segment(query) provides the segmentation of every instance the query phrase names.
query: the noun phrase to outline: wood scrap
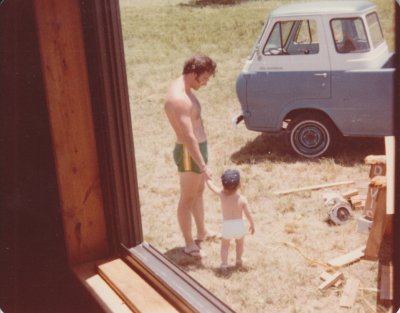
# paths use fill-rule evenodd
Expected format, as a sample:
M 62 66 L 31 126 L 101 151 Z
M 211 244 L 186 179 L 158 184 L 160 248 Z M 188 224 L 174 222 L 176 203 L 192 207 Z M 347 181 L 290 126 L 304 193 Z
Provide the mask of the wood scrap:
M 370 180 L 367 197 L 364 209 L 364 214 L 371 218 L 374 218 L 375 212 L 377 208 L 382 206 L 386 207 L 386 177 L 382 176 L 377 176 Z
M 298 192 L 304 191 L 321 189 L 326 188 L 333 187 L 337 186 L 350 184 L 354 184 L 354 181 L 343 181 L 341 182 L 337 182 L 324 184 L 316 185 L 305 187 L 291 189 L 276 191 L 272 192 L 276 195 L 281 195 Z
M 377 260 L 378 258 L 379 251 L 385 232 L 386 225 L 389 224 L 388 221 L 386 211 L 386 189 L 381 189 L 377 196 L 375 208 L 373 216 L 373 221 L 372 225 L 371 230 L 368 237 L 364 258 L 371 260 Z M 385 192 L 380 192 L 383 190 Z
M 332 276 L 332 274 L 326 271 L 323 271 L 320 275 L 320 279 L 324 281 L 325 281 L 329 280 Z M 340 280 L 337 280 L 334 284 L 335 287 L 339 287 L 342 283 L 343 282 L 342 279 L 338 279 Z
M 344 193 L 342 193 L 342 197 L 348 200 L 353 197 L 357 195 L 359 195 L 359 190 L 357 189 L 353 189 L 351 190 L 350 190 Z
M 341 272 L 337 272 L 327 277 L 327 279 L 317 288 L 322 291 L 325 290 L 330 287 L 334 285 L 338 280 L 343 279 L 344 276 L 343 275 Z
M 369 165 L 376 164 L 386 164 L 386 155 L 368 155 L 364 160 L 365 164 Z
M 326 271 L 323 271 L 320 275 L 320 279 L 324 281 L 330 278 L 331 274 Z
M 395 192 L 395 141 L 394 136 L 385 136 L 385 140 L 386 166 L 387 190 L 387 197 L 386 210 L 387 214 L 394 214 L 395 210 L 394 206 Z
M 366 200 L 354 200 L 356 201 L 351 201 L 351 205 L 354 210 L 364 211 L 366 202 L 364 201 Z
M 370 180 L 370 184 L 368 185 L 376 187 L 385 188 L 387 184 L 387 180 L 386 176 L 375 176 Z
M 360 282 L 358 279 L 353 278 L 349 278 L 346 282 L 346 284 L 341 297 L 339 305 L 343 307 L 351 308 L 354 304 L 357 295 L 358 289 Z
M 393 300 L 393 267 L 390 263 L 389 265 L 380 265 L 380 278 L 379 295 L 379 299 L 382 300 Z
M 351 202 L 356 201 L 363 200 L 365 201 L 367 197 L 367 195 L 365 194 L 357 194 L 359 195 L 355 195 L 350 197 L 350 201 L 353 201 Z
M 339 267 L 347 265 L 359 260 L 364 256 L 364 251 L 366 247 L 365 245 L 364 245 L 346 254 L 333 259 L 329 261 L 328 260 L 328 264 L 334 267 Z

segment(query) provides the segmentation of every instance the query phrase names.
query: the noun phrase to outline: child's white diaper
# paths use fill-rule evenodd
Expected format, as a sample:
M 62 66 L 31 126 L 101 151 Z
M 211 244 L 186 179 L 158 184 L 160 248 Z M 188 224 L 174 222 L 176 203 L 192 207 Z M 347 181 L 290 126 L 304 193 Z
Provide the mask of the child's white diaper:
M 245 226 L 244 221 L 243 219 L 231 219 L 229 220 L 223 220 L 222 234 L 222 238 L 227 239 L 240 239 L 246 234 L 246 230 Z

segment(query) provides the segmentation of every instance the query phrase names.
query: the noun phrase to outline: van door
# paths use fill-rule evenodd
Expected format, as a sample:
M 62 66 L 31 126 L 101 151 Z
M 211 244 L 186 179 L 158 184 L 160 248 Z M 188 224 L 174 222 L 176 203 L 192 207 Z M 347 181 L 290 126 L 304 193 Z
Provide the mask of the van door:
M 260 39 L 258 51 L 254 55 L 247 78 L 247 91 L 248 117 L 245 122 L 250 129 L 265 131 L 279 131 L 281 127 L 280 115 L 289 106 L 300 100 L 331 98 L 331 84 L 330 63 L 328 51 L 325 41 L 323 26 L 319 17 L 305 18 L 300 19 L 291 19 L 270 21 L 264 34 L 264 38 Z

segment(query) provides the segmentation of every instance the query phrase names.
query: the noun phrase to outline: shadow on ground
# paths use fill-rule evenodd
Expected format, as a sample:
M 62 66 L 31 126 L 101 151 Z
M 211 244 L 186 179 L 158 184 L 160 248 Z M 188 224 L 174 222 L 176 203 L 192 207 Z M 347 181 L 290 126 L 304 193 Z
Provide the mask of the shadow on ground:
M 203 266 L 201 258 L 193 257 L 189 255 L 184 252 L 184 247 L 175 247 L 165 252 L 164 254 L 166 257 L 186 271 L 192 268 L 202 268 L 205 266 Z
M 192 257 L 184 253 L 183 247 L 175 247 L 165 252 L 164 254 L 169 260 L 173 262 L 180 267 L 183 271 L 187 272 L 191 270 L 204 268 L 201 258 Z M 247 266 L 230 266 L 223 271 L 220 267 L 212 267 L 211 269 L 215 276 L 223 278 L 230 278 L 233 274 L 243 272 L 247 272 L 252 269 Z M 203 256 L 207 258 L 207 255 Z
M 299 156 L 292 152 L 288 146 L 285 134 L 263 134 L 258 135 L 253 141 L 250 141 L 231 155 L 231 161 L 237 164 L 256 164 L 267 160 L 271 161 L 291 163 L 304 160 L 310 160 Z M 341 164 L 347 166 L 352 166 L 360 163 L 364 163 L 364 158 L 368 155 L 378 155 L 385 154 L 384 138 L 349 138 L 343 137 L 338 140 L 337 146 L 334 151 L 325 157 L 334 159 L 335 163 Z

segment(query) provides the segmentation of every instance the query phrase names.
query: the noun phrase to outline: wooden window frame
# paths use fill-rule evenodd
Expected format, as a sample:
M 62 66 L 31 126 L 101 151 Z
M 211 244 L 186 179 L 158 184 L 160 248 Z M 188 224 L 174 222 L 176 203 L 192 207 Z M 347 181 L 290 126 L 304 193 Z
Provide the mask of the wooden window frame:
M 73 148 L 75 142 L 62 132 L 62 126 L 58 126 L 57 122 L 64 123 L 65 117 L 61 114 L 72 114 L 74 109 L 80 109 L 78 101 L 82 100 L 84 119 L 80 121 L 81 132 L 77 136 L 94 131 L 94 140 L 90 139 L 89 156 L 82 155 L 80 161 L 94 160 L 95 165 L 92 174 L 96 180 L 100 176 L 101 194 L 97 197 L 99 204 L 87 207 L 99 223 L 105 223 L 107 244 L 103 242 L 103 233 L 94 240 L 95 234 L 83 233 L 89 238 L 88 242 L 93 253 L 81 253 L 82 248 L 73 241 L 81 241 L 82 227 L 80 220 L 69 223 L 66 232 L 72 239 L 67 239 L 68 253 L 71 266 L 101 257 L 120 255 L 138 273 L 183 312 L 202 312 L 206 307 L 208 312 L 233 312 L 230 308 L 166 258 L 152 246 L 143 242 L 143 238 L 136 166 L 134 156 L 134 146 L 119 7 L 118 0 L 91 0 L 85 1 L 71 0 L 66 6 L 74 13 L 81 12 L 81 23 L 75 14 L 64 14 L 62 23 L 50 14 L 46 16 L 40 8 L 45 8 L 52 13 L 60 13 L 64 7 L 54 0 L 51 4 L 45 0 L 35 0 L 37 20 L 42 48 L 42 66 L 48 91 L 50 117 L 54 142 L 56 158 L 62 200 L 81 201 L 75 194 L 63 193 L 64 183 L 68 188 L 72 185 L 68 178 L 72 178 L 77 169 L 73 167 L 75 160 L 57 145 L 57 134 Z M 82 47 L 78 47 L 67 52 L 63 51 L 63 38 L 58 42 L 58 31 L 65 31 L 67 44 L 83 43 Z M 396 146 L 396 178 L 399 178 L 399 123 L 394 123 Z M 395 238 L 400 238 L 399 216 L 400 210 L 395 211 Z M 88 88 L 79 88 L 80 79 L 71 74 L 71 70 L 84 75 L 83 83 L 88 84 Z M 396 88 L 395 122 L 399 114 L 400 88 Z M 56 97 L 70 91 L 74 93 L 71 103 L 61 101 L 62 97 Z M 395 207 L 399 207 L 400 184 L 395 183 Z M 71 206 L 63 213 L 69 217 L 80 212 L 77 207 Z M 398 267 L 395 267 L 394 294 L 399 292 Z M 75 29 L 84 40 L 74 40 Z M 394 249 L 395 263 L 399 260 L 399 250 Z M 58 48 L 54 57 L 47 48 Z M 72 111 L 61 104 L 74 104 Z M 395 86 L 399 86 L 400 79 L 397 71 Z M 74 83 L 64 90 L 63 82 Z M 395 297 L 395 310 L 399 305 L 399 298 Z M 399 54 L 396 55 L 396 65 L 399 69 Z M 63 74 L 69 71 L 68 78 L 63 81 Z M 399 17 L 399 5 L 396 5 L 396 16 Z M 82 128 L 85 122 L 91 122 L 86 128 Z M 79 51 L 84 46 L 85 56 Z M 63 158 L 66 154 L 66 160 L 62 159 L 60 163 L 57 157 Z M 400 26 L 396 25 L 397 36 Z M 88 183 L 92 177 L 86 176 Z M 48 33 L 53 41 L 47 39 Z M 68 24 L 71 18 L 73 26 Z M 397 39 L 397 51 L 400 45 Z M 80 65 L 85 68 L 79 71 Z M 57 106 L 56 111 L 50 111 Z M 66 173 L 68 177 L 61 176 Z

